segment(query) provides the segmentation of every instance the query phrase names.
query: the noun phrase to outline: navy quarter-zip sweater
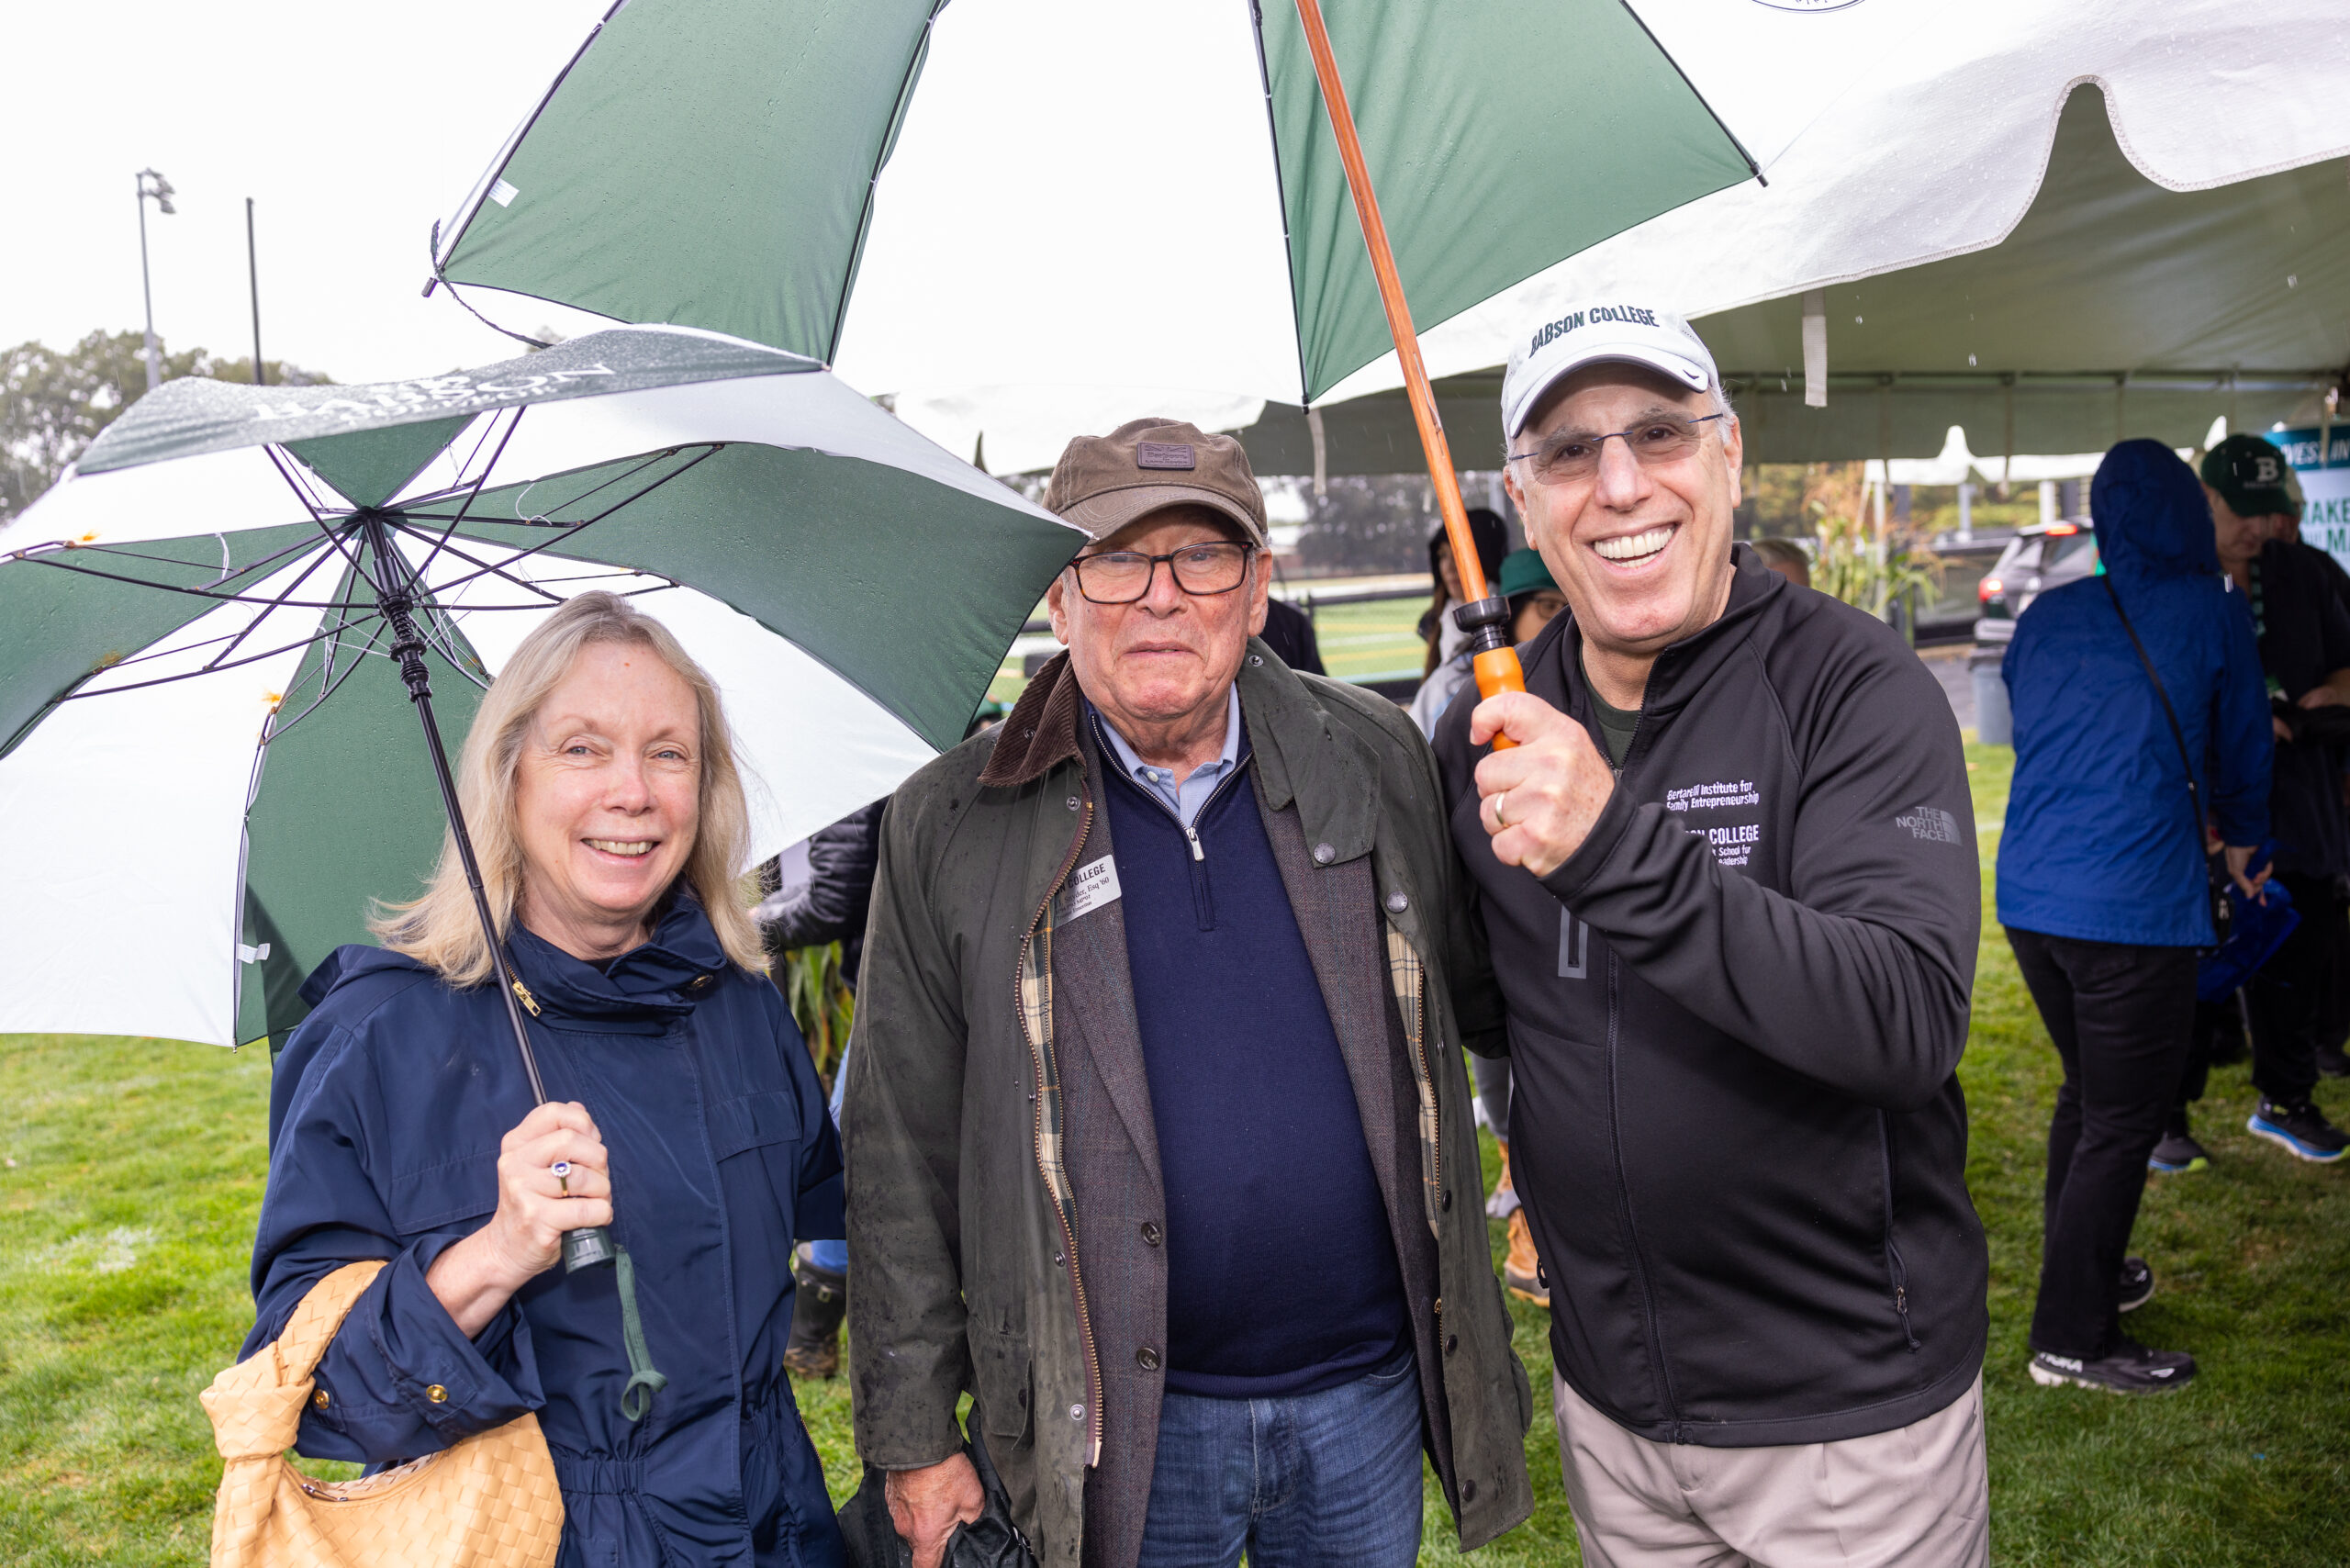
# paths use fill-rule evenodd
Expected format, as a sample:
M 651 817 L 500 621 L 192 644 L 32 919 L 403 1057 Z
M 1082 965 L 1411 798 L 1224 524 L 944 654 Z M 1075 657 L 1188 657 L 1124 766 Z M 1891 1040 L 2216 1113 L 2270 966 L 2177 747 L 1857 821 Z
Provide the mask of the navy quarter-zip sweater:
M 1247 755 L 1195 818 L 1199 856 L 1171 810 L 1113 767 L 1104 798 L 1110 816 L 1132 983 L 1165 1188 L 1168 1261 L 1168 1390 L 1176 1393 L 1242 1399 L 1310 1393 L 1353 1382 L 1410 1343 L 1400 1271 L 1350 1079 L 1261 818 Z

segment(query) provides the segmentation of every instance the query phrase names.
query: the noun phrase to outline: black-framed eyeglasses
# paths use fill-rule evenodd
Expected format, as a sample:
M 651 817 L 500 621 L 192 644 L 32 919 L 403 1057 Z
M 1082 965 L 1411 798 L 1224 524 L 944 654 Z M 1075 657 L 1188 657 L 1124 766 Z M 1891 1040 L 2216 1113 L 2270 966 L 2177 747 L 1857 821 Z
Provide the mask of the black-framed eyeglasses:
M 1241 586 L 1255 546 L 1236 542 L 1215 541 L 1189 544 L 1169 554 L 1154 555 L 1134 551 L 1114 551 L 1080 556 L 1071 562 L 1081 595 L 1090 601 L 1102 605 L 1136 602 L 1148 595 L 1158 564 L 1166 564 L 1178 588 L 1192 596 L 1213 596 L 1230 592 Z
M 1686 456 L 1701 442 L 1705 426 L 1726 416 L 1719 412 L 1704 416 L 1660 413 L 1650 416 L 1621 431 L 1598 433 L 1569 430 L 1552 432 L 1529 452 L 1509 454 L 1506 462 L 1528 461 L 1535 477 L 1547 484 L 1581 482 L 1597 475 L 1606 441 L 1618 438 L 1643 466 L 1662 465 Z

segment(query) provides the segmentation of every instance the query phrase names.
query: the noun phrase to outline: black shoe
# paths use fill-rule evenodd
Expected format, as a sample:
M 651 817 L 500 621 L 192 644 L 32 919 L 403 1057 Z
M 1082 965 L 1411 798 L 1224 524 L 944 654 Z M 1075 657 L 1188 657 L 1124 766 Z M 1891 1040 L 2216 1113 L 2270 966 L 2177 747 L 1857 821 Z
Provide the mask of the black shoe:
M 2153 1271 L 2144 1259 L 2138 1257 L 2127 1257 L 2123 1261 L 2121 1271 L 2118 1310 L 2126 1313 L 2144 1305 L 2154 1295 L 2155 1287 Z
M 2197 1371 L 2193 1357 L 2184 1352 L 2152 1350 L 2126 1337 L 2119 1337 L 2107 1355 L 2092 1359 L 2071 1358 L 2037 1350 L 2028 1365 L 2034 1383 L 2050 1387 L 2071 1384 L 2114 1393 L 2154 1394 L 2180 1387 L 2191 1380 Z
M 2350 1057 L 2342 1048 L 2320 1046 L 2315 1053 L 2317 1070 L 2323 1076 L 2334 1078 L 2350 1077 Z
M 815 1267 L 803 1251 L 794 1259 L 795 1298 L 790 1333 L 783 1361 L 786 1370 L 795 1376 L 828 1379 L 837 1373 L 840 1357 L 839 1332 L 847 1306 L 847 1275 Z
M 2350 1142 L 2309 1100 L 2284 1105 L 2263 1097 L 2246 1126 L 2253 1134 L 2283 1147 L 2299 1158 L 2314 1162 L 2333 1162 L 2342 1159 Z
M 2208 1150 L 2184 1130 L 2165 1133 L 2149 1156 L 2149 1170 L 2162 1173 L 2187 1173 L 2205 1170 L 2210 1163 Z

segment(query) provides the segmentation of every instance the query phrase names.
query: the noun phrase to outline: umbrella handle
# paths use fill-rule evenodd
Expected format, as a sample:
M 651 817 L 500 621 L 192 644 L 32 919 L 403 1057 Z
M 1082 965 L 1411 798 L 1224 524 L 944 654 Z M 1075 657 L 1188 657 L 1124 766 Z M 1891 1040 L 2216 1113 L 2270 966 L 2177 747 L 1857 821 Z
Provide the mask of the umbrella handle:
M 1522 667 L 1504 629 L 1509 618 L 1505 600 L 1491 596 L 1471 532 L 1445 434 L 1419 350 L 1416 332 L 1380 212 L 1354 121 L 1317 0 L 1296 0 L 1296 6 L 1364 236 L 1454 561 L 1468 602 L 1454 610 L 1455 622 L 1468 634 L 1476 652 L 1472 665 L 1482 698 L 1505 690 L 1525 691 Z M 1493 748 L 1505 749 L 1516 744 L 1507 734 L 1495 734 Z
M 394 633 L 389 655 L 397 663 L 412 705 L 420 720 L 445 814 L 493 963 L 498 989 L 536 1106 L 547 1101 L 543 1079 L 524 1025 L 518 999 L 525 994 L 513 976 L 487 900 L 477 861 L 433 712 L 423 638 L 413 619 L 414 599 L 392 554 L 392 546 L 381 518 L 370 512 L 362 518 L 379 577 L 374 584 L 380 611 Z M 614 1260 L 614 1249 L 607 1227 L 567 1230 L 561 1239 L 565 1272 Z

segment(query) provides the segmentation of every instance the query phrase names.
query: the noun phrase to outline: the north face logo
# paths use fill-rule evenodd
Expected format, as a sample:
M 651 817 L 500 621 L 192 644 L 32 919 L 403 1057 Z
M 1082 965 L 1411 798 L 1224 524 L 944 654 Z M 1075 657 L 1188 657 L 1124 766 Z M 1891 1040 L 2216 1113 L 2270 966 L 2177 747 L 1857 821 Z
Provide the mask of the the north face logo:
M 1894 820 L 1897 825 L 1907 828 L 1917 839 L 1957 845 L 1962 843 L 1956 820 L 1950 812 L 1930 805 L 1919 805 L 1897 815 Z

